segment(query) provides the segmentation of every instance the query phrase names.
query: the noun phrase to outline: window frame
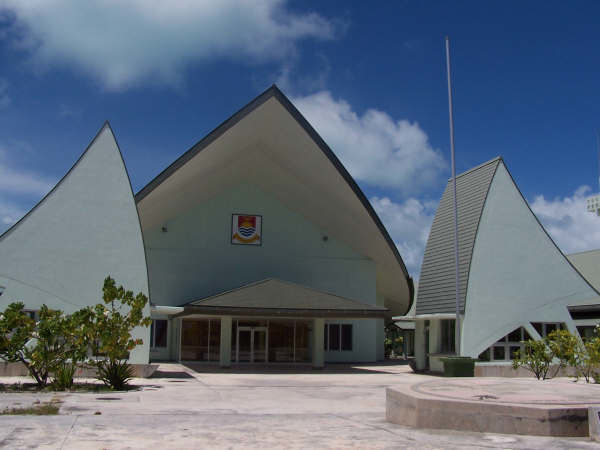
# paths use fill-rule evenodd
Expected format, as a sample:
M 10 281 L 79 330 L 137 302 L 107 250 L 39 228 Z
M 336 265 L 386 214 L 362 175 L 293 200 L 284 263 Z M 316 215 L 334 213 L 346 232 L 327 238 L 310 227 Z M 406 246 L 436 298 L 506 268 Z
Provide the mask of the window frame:
M 334 322 L 329 323 L 324 323 L 324 343 L 323 347 L 325 352 L 352 352 L 353 350 L 354 338 L 353 323 Z M 333 339 L 330 339 L 330 334 L 332 327 L 337 327 L 338 331 L 337 332 L 337 348 L 332 348 L 331 344 Z M 344 339 L 343 341 L 344 334 L 344 330 L 349 330 L 350 340 L 350 348 L 344 348 Z
M 163 349 L 168 348 L 169 340 L 169 319 L 152 319 L 151 327 L 150 332 L 150 349 Z M 159 321 L 165 322 L 165 331 L 164 338 L 165 346 L 156 346 L 156 327 L 155 323 Z

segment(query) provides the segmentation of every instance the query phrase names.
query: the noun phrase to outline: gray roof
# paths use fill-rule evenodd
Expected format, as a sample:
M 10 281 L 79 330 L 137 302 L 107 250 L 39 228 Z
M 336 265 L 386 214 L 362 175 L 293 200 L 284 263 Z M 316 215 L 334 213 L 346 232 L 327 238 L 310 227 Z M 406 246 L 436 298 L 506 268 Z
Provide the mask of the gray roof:
M 420 274 L 416 311 L 417 315 L 426 314 L 453 313 L 456 309 L 455 280 L 454 231 L 453 194 L 452 182 L 449 180 L 438 207 L 429 235 Z M 460 309 L 464 313 L 467 286 L 473 249 L 480 219 L 491 183 L 502 158 L 498 157 L 457 176 L 457 190 L 459 242 L 459 293 Z
M 366 304 L 361 302 L 278 279 L 269 278 L 212 296 L 182 305 L 185 309 L 181 316 L 192 314 L 267 315 L 327 317 L 383 317 L 388 311 L 385 307 Z

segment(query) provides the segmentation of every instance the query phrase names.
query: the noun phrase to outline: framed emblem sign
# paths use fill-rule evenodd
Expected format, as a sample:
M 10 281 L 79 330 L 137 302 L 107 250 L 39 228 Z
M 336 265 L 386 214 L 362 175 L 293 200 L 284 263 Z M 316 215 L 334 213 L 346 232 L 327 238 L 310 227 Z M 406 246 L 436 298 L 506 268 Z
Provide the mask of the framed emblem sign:
M 233 244 L 248 245 L 261 245 L 262 241 L 262 216 L 258 215 L 252 215 L 232 214 L 231 243 Z

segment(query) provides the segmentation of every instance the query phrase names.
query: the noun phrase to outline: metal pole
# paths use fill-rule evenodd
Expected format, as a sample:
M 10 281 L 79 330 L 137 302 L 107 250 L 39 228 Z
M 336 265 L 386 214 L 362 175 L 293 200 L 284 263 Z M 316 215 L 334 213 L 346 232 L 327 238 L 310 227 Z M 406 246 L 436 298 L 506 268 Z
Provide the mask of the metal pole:
M 453 111 L 450 56 L 450 48 L 449 37 L 445 36 L 447 70 L 447 76 L 449 108 L 450 143 L 451 147 L 451 164 L 453 187 L 454 217 L 454 238 L 455 260 L 455 290 L 456 308 L 455 335 L 456 341 L 455 345 L 456 349 L 456 354 L 460 356 L 460 313 L 459 290 L 459 258 L 458 235 L 458 219 L 457 196 L 456 180 L 455 157 L 454 134 Z

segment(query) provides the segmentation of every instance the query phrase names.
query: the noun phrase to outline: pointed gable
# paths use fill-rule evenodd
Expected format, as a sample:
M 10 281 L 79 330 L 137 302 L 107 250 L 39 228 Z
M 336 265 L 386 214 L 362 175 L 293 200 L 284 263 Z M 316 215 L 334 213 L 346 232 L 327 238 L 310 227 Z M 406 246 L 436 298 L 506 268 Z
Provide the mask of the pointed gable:
M 568 260 L 552 240 L 529 207 L 503 162 L 500 161 L 489 190 L 481 217 L 473 251 L 466 301 L 466 311 L 462 340 L 464 353 L 476 357 L 481 351 L 518 327 L 523 326 L 533 332 L 530 322 L 563 322 L 572 333 L 577 333 L 568 311 L 568 306 L 598 304 L 599 294 Z
M 210 133 L 168 167 L 136 195 L 143 233 L 158 229 L 173 218 L 233 187 L 244 183 L 255 186 L 295 212 L 330 236 L 349 246 L 361 257 L 375 261 L 377 293 L 394 314 L 403 314 L 408 310 L 412 297 L 412 281 L 395 245 L 365 196 L 328 146 L 280 90 L 273 86 L 255 99 Z
M 23 301 L 27 308 L 35 309 L 44 304 L 69 312 L 100 301 L 103 280 L 109 274 L 128 289 L 148 293 L 148 286 L 145 256 L 138 216 L 129 179 L 121 154 L 108 122 L 102 128 L 76 163 L 52 190 L 22 219 L 0 237 L 0 286 L 6 288 L 0 300 L 2 305 L 15 301 Z

